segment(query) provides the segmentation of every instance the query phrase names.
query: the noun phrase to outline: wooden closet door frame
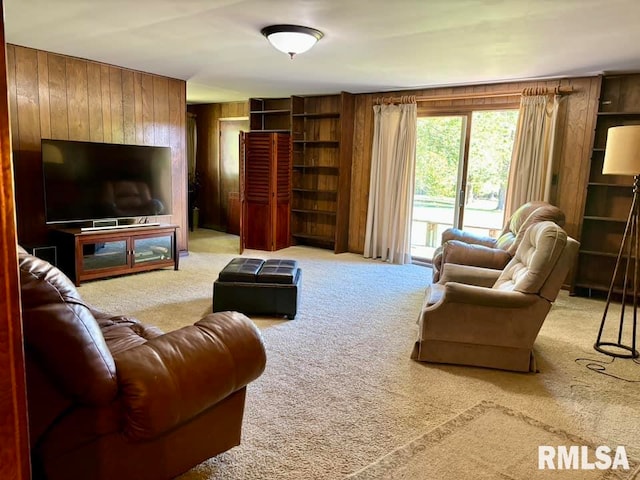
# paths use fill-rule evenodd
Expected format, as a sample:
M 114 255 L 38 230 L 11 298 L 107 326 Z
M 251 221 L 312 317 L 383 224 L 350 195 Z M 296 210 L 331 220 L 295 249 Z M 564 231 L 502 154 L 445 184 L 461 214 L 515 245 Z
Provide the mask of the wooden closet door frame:
M 240 208 L 239 245 L 239 253 L 242 254 L 245 248 L 245 237 L 246 233 L 244 227 L 244 222 L 246 217 L 245 186 L 245 173 L 246 167 L 245 163 L 246 151 L 246 142 L 247 132 L 240 132 L 239 137 L 239 159 L 240 163 L 239 168 L 239 186 Z
M 219 174 L 218 179 L 219 203 L 220 207 L 220 226 L 224 226 L 228 229 L 229 224 L 228 209 L 228 194 L 231 192 L 226 190 L 225 173 L 229 164 L 226 160 L 223 138 L 225 130 L 224 126 L 232 125 L 239 126 L 242 122 L 246 128 L 245 129 L 239 128 L 238 132 L 245 132 L 249 131 L 249 117 L 244 116 L 242 117 L 223 117 L 218 119 L 218 170 Z M 238 135 L 238 147 L 235 153 L 239 155 L 237 169 L 238 167 L 238 195 L 240 192 L 240 180 L 241 174 L 239 165 L 242 161 L 241 154 L 242 149 L 240 146 L 241 139 Z M 222 219 L 227 219 L 223 223 Z
M 19 277 L 18 272 L 16 226 L 9 114 L 6 53 L 2 4 L 0 0 L 0 35 L 1 41 L 0 66 L 2 71 L 0 89 L 3 93 L 0 98 L 0 244 L 4 247 L 0 248 L 0 425 L 0 478 L 8 480 L 26 480 L 30 478 L 30 469 L 23 342 L 20 305 Z

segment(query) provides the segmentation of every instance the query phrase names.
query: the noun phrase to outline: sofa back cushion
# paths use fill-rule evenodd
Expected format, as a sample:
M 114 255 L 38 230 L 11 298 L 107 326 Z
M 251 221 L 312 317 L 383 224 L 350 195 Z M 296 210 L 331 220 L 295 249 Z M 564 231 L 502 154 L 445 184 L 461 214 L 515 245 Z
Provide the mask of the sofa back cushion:
M 113 400 L 117 393 L 117 385 L 115 364 L 99 327 L 88 306 L 84 304 L 72 282 L 59 270 L 45 261 L 29 254 L 21 247 L 18 252 L 21 287 L 22 312 L 25 346 L 26 351 L 51 378 L 61 391 L 75 400 L 86 404 L 103 405 Z
M 547 221 L 536 223 L 527 229 L 514 256 L 501 273 L 493 288 L 501 290 L 514 291 L 532 294 L 539 294 L 542 288 L 555 267 L 567 243 L 567 234 L 563 229 L 553 222 Z

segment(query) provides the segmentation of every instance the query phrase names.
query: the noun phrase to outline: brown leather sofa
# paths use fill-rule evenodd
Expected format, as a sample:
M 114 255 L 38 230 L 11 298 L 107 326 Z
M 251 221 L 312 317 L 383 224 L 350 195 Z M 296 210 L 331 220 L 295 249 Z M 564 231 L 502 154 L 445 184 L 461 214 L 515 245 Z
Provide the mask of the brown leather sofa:
M 515 254 L 502 271 L 463 265 L 447 264 L 439 283 L 433 284 L 428 288 L 418 322 L 419 326 L 418 340 L 412 353 L 412 358 L 421 361 L 470 365 L 525 372 L 537 370 L 533 350 L 534 342 L 552 304 L 555 300 L 578 251 L 579 243 L 567 235 L 565 231 L 553 222 L 547 221 L 538 223 L 527 229 Z
M 443 232 L 441 245 L 436 249 L 432 260 L 433 276 L 434 283 L 439 281 L 443 265 L 448 263 L 475 266 L 494 269 L 502 269 L 512 258 L 527 228 L 536 223 L 543 221 L 552 221 L 562 227 L 565 221 L 565 215 L 559 208 L 546 202 L 538 201 L 534 201 L 523 204 L 512 215 L 497 239 L 453 228 L 448 229 Z
M 19 248 L 19 263 L 26 360 L 28 404 L 31 452 L 35 478 L 74 480 L 157 480 L 173 478 L 204 460 L 239 444 L 247 384 L 261 375 L 265 366 L 265 352 L 259 331 L 247 317 L 234 311 L 209 314 L 192 325 L 165 334 L 132 318 L 104 314 L 84 303 L 71 281 L 55 267 Z

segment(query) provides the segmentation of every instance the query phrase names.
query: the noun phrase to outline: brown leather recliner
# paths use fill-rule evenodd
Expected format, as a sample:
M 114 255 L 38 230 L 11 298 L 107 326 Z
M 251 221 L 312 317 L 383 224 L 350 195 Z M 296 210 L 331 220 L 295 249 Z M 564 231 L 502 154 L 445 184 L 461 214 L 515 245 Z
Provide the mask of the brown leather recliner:
M 209 458 L 239 444 L 247 384 L 261 375 L 265 366 L 265 352 L 259 331 L 247 317 L 235 312 L 211 313 L 192 325 L 165 334 L 132 318 L 105 314 L 84 303 L 72 282 L 55 267 L 19 248 L 19 262 L 26 363 L 28 406 L 31 452 L 35 478 L 74 480 L 153 480 L 170 479 Z
M 511 260 L 517 249 L 524 233 L 530 226 L 543 221 L 551 221 L 562 227 L 565 221 L 565 215 L 559 208 L 543 201 L 534 201 L 523 204 L 512 215 L 497 239 L 453 228 L 449 228 L 443 232 L 441 245 L 436 249 L 432 260 L 433 276 L 433 283 L 438 282 L 442 274 L 441 270 L 446 263 L 458 264 L 497 269 L 502 269 Z

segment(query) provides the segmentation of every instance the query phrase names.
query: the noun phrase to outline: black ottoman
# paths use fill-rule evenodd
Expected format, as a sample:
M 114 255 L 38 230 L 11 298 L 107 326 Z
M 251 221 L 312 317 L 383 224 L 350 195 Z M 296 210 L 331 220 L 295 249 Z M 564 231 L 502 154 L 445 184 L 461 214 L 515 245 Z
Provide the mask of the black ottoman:
M 213 312 L 226 311 L 237 311 L 244 314 L 269 315 L 283 315 L 290 319 L 295 317 L 300 296 L 302 273 L 295 260 L 284 260 L 276 259 L 266 260 L 251 258 L 235 258 L 221 271 L 213 286 Z

